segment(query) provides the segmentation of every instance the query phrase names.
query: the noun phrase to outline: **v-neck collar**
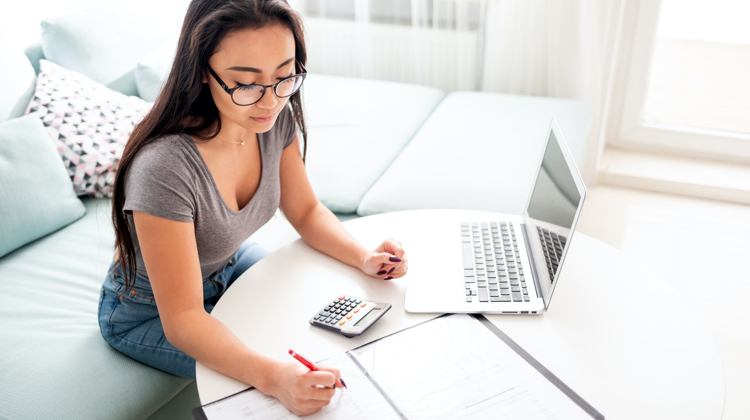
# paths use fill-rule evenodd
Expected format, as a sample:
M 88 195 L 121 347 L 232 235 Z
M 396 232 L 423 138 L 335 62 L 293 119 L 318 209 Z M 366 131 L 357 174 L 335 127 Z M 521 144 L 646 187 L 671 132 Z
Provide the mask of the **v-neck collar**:
M 186 134 L 183 135 L 184 139 L 188 141 L 194 151 L 198 156 L 202 167 L 208 175 L 215 192 L 226 209 L 233 214 L 243 214 L 247 208 L 251 207 L 256 200 L 258 194 L 265 183 L 266 162 L 264 160 L 265 151 L 264 150 L 263 143 L 260 138 L 261 133 L 257 133 L 256 138 L 260 154 L 261 170 L 260 179 L 256 190 L 250 200 L 244 206 L 238 210 L 235 210 L 229 206 L 226 202 L 217 185 L 213 176 L 197 146 L 191 136 Z

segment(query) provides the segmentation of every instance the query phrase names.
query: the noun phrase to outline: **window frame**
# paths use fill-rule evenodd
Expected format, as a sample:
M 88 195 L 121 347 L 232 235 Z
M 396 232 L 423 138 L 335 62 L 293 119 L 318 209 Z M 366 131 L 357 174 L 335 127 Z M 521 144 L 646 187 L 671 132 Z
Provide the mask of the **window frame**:
M 750 162 L 750 134 L 739 133 L 706 128 L 648 122 L 641 121 L 645 104 L 661 8 L 661 0 L 640 0 L 630 2 L 631 12 L 636 17 L 625 24 L 623 36 L 620 41 L 620 50 L 626 52 L 621 57 L 621 62 L 626 68 L 625 72 L 620 72 L 619 85 L 625 87 L 621 91 L 621 111 L 612 114 L 617 121 L 611 121 L 616 128 L 610 137 L 609 145 L 618 148 L 667 153 L 677 155 L 708 158 L 727 161 Z

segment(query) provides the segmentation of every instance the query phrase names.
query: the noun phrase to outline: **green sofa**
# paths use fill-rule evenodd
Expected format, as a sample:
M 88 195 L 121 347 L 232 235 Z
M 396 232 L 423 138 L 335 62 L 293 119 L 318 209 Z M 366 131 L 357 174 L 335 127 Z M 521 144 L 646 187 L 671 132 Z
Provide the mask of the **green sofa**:
M 522 211 L 551 116 L 557 119 L 580 169 L 584 164 L 586 144 L 593 111 L 589 105 L 571 100 L 474 92 L 445 93 L 429 87 L 311 73 L 303 89 L 309 128 L 307 170 L 317 196 L 343 220 L 384 212 L 421 208 L 464 208 L 513 213 Z M 135 362 L 108 346 L 101 337 L 97 321 L 97 307 L 102 283 L 114 252 L 109 199 L 80 198 L 86 213 L 79 219 L 0 257 L 0 419 L 122 419 L 191 418 L 190 409 L 199 404 L 196 384 Z M 41 42 L 25 51 L 28 62 L 6 61 L 1 69 L 0 110 L 9 110 L 0 123 L 21 117 L 30 93 L 27 87 L 10 84 L 8 77 L 37 67 L 41 57 L 80 73 L 121 92 L 154 98 L 171 58 L 174 33 L 154 33 L 132 39 L 122 34 L 144 27 L 127 20 L 140 18 L 98 12 L 94 15 L 77 15 L 50 19 L 42 24 Z M 253 236 L 272 251 L 299 237 L 279 213 Z M 118 51 L 127 51 L 126 57 L 111 58 Z M 7 237 L 0 231 L 0 241 Z

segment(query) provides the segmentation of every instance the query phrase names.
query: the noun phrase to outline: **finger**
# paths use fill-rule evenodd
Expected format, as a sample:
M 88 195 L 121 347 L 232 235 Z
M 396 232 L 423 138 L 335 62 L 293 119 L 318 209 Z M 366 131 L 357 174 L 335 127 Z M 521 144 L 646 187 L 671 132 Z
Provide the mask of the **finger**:
M 392 267 L 392 265 L 388 265 L 380 263 L 379 271 L 374 275 L 379 276 L 386 276 L 388 272 Z
M 409 262 L 405 261 L 399 265 L 396 270 L 389 274 L 385 277 L 385 280 L 389 280 L 402 277 L 407 274 L 408 268 L 408 263 Z
M 402 246 L 401 248 L 401 246 L 399 242 L 399 246 L 393 249 L 392 252 L 396 257 L 402 260 L 404 260 L 406 257 L 406 253 Z
M 373 257 L 373 262 L 380 265 L 378 270 L 375 274 L 376 277 L 391 280 L 393 272 L 398 270 L 400 264 L 402 263 L 403 259 L 396 254 L 399 254 L 404 257 L 405 253 L 398 242 L 391 238 L 383 242 L 379 248 L 379 249 L 387 252 L 380 252 Z
M 329 372 L 333 374 L 335 379 L 334 385 L 338 388 L 345 388 L 346 386 L 341 379 L 341 376 L 340 371 L 338 368 L 326 366 L 327 365 L 316 365 L 320 370 L 321 371 L 325 371 Z
M 316 385 L 315 387 L 309 388 L 310 393 L 304 393 L 306 394 L 302 397 L 308 400 L 314 401 L 318 401 L 329 402 L 334 396 L 337 390 L 333 388 L 323 387 L 319 387 Z
M 384 241 L 383 245 L 383 249 L 393 255 L 399 259 L 403 259 L 405 252 L 401 243 L 393 238 L 389 238 Z
M 387 270 L 394 269 L 393 271 L 398 271 L 402 269 L 402 267 L 404 267 L 407 262 L 406 256 L 403 257 L 399 259 L 401 260 L 398 262 L 392 263 L 393 265 Z
M 374 262 L 381 264 L 381 272 L 386 268 L 384 267 L 389 267 L 396 263 L 401 262 L 402 260 L 390 253 L 386 252 L 382 252 L 373 257 Z
M 403 248 L 398 241 L 396 241 L 392 238 L 388 238 L 381 243 L 375 250 L 377 252 L 385 252 L 390 254 L 397 257 L 396 252 L 398 250 Z
M 317 371 L 312 371 L 307 375 L 311 383 L 316 386 L 320 386 L 333 389 L 335 385 L 338 380 L 338 371 L 336 368 L 332 368 L 319 365 L 315 365 L 321 370 Z
M 378 276 L 386 276 L 397 270 L 398 267 L 398 263 L 395 264 L 391 263 L 393 264 L 383 265 L 382 268 L 375 274 Z
M 319 401 L 329 401 L 336 394 L 336 389 L 312 383 L 306 383 L 305 385 L 301 386 L 295 390 L 294 395 L 297 401 L 298 406 L 304 402 Z

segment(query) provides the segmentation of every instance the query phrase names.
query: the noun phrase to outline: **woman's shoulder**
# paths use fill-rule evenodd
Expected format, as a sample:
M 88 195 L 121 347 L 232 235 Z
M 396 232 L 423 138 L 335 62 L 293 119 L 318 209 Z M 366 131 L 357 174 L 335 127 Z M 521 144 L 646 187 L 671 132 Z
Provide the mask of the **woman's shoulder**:
M 191 148 L 192 139 L 188 135 L 180 134 L 171 134 L 162 136 L 154 139 L 140 149 L 133 159 L 133 166 L 144 167 L 155 165 L 177 165 L 190 163 L 194 160 Z
M 180 134 L 162 136 L 154 139 L 140 149 L 134 157 L 126 176 L 130 184 L 137 178 L 139 183 L 150 183 L 157 179 L 182 179 L 184 184 L 192 184 L 192 179 L 199 165 L 198 159 L 193 141 L 189 135 Z
M 138 151 L 125 175 L 125 202 L 123 210 L 128 211 L 140 211 L 171 220 L 184 221 L 192 221 L 195 210 L 195 201 L 196 185 L 194 177 L 194 163 L 188 151 L 192 140 L 189 136 L 181 135 L 169 135 L 154 139 Z
M 148 154 L 155 155 L 162 154 L 167 155 L 174 154 L 175 151 L 181 152 L 188 145 L 187 141 L 193 141 L 187 134 L 168 134 L 152 139 L 144 146 L 138 152 L 137 156 L 141 156 L 143 154 Z

